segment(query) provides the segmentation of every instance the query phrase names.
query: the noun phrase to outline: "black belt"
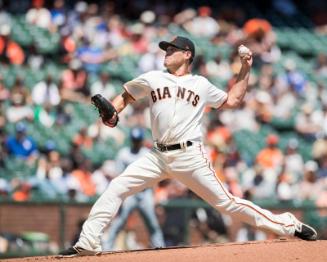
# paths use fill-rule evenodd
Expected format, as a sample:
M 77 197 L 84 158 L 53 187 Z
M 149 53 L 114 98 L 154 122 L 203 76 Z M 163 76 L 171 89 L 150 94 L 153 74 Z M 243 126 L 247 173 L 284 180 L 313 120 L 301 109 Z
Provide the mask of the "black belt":
M 156 148 L 160 151 L 162 152 L 167 151 L 182 149 L 182 143 L 174 144 L 170 145 L 166 145 L 158 143 L 155 143 Z M 187 141 L 185 144 L 186 147 L 191 146 L 193 143 L 191 141 Z

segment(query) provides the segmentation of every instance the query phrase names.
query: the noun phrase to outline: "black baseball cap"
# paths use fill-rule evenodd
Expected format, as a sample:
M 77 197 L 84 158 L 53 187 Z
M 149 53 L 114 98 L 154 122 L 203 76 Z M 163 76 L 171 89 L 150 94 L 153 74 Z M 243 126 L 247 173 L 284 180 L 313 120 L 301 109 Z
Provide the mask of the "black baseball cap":
M 163 41 L 159 42 L 159 46 L 162 50 L 166 51 L 169 46 L 172 46 L 182 50 L 189 51 L 190 51 L 192 55 L 192 59 L 194 58 L 195 54 L 195 47 L 193 42 L 189 39 L 185 37 L 180 36 L 176 36 L 171 42 Z

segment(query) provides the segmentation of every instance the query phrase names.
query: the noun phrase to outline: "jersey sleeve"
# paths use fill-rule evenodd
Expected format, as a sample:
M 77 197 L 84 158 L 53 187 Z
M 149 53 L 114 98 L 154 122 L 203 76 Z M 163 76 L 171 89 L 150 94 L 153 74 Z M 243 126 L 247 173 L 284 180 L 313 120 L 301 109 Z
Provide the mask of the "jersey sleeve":
M 125 83 L 124 85 L 124 89 L 134 98 L 134 100 L 140 99 L 146 96 L 150 93 L 151 90 L 150 83 L 151 72 L 149 72 L 141 75 L 134 79 Z
M 227 99 L 227 93 L 221 89 L 215 86 L 207 80 L 205 80 L 207 85 L 207 98 L 206 105 L 215 108 L 219 108 Z

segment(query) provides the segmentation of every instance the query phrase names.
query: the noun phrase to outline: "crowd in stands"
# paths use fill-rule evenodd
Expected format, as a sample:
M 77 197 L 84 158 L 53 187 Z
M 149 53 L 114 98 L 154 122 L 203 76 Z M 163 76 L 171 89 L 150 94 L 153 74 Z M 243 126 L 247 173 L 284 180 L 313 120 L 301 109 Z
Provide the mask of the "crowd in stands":
M 206 6 L 180 6 L 176 3 L 157 1 L 148 9 L 143 6 L 148 1 L 125 1 L 126 9 L 114 1 L 76 1 L 54 0 L 50 4 L 41 0 L 19 1 L 19 7 L 12 1 L 5 5 L 0 1 L 0 198 L 18 201 L 48 199 L 87 201 L 99 195 L 116 175 L 115 160 L 117 150 L 127 144 L 129 129 L 135 126 L 143 127 L 148 135 L 144 145 L 151 148 L 147 100 L 137 101 L 122 113 L 118 127 L 111 129 L 102 124 L 90 103 L 91 96 L 99 92 L 110 99 L 123 90 L 123 83 L 144 72 L 163 69 L 164 53 L 156 45 L 161 39 L 169 39 L 178 34 L 189 36 L 196 42 L 197 57 L 193 63 L 193 72 L 204 75 L 218 87 L 228 91 L 240 67 L 240 63 L 236 50 L 241 43 L 247 46 L 254 52 L 254 67 L 251 74 L 248 92 L 240 109 L 217 112 L 207 108 L 203 134 L 213 167 L 219 177 L 234 195 L 253 199 L 276 199 L 280 201 L 309 200 L 322 207 L 327 207 L 327 37 L 325 26 L 315 27 L 310 19 L 305 20 L 292 1 L 273 1 L 273 6 L 267 18 L 256 17 L 232 5 L 219 9 Z M 156 203 L 162 203 L 170 199 L 190 196 L 184 185 L 171 181 L 159 183 L 155 191 Z M 303 46 L 294 44 L 294 35 L 303 40 Z M 306 48 L 307 35 L 315 40 Z M 294 22 L 293 27 L 287 27 L 290 20 Z

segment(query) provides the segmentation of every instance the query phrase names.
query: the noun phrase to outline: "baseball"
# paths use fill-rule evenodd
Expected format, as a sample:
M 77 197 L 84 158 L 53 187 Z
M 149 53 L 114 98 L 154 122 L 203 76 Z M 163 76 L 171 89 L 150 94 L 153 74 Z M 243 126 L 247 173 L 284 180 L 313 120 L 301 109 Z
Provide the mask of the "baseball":
M 249 54 L 250 52 L 250 50 L 245 46 L 244 45 L 240 45 L 238 48 L 238 52 L 240 57 L 242 57 Z

